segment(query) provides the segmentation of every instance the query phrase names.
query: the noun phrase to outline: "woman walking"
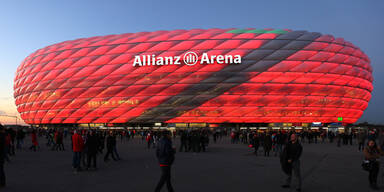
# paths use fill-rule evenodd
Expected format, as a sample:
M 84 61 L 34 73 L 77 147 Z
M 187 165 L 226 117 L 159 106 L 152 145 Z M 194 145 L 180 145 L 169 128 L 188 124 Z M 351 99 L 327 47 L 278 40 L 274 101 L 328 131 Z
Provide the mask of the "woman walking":
M 366 160 L 368 160 L 370 165 L 369 174 L 369 179 L 370 187 L 375 190 L 379 190 L 378 186 L 377 185 L 377 179 L 379 171 L 379 167 L 380 167 L 379 163 L 379 159 L 382 154 L 383 156 L 383 153 L 379 147 L 377 146 L 375 141 L 373 140 L 369 140 L 368 145 L 364 150 L 364 155 Z

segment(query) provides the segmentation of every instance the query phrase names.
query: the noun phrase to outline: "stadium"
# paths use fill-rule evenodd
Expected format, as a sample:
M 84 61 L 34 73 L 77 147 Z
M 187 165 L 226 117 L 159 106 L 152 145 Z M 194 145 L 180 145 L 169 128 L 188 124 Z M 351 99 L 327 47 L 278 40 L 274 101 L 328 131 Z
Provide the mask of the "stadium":
M 347 124 L 356 122 L 368 106 L 372 90 L 372 70 L 369 59 L 358 47 L 343 39 L 315 32 L 267 29 L 195 29 L 131 33 L 84 38 L 57 43 L 38 50 L 27 57 L 18 67 L 14 81 L 14 95 L 17 108 L 23 120 L 30 125 L 105 125 L 122 126 L 184 123 L 197 125 L 248 124 L 289 123 L 289 125 L 318 122 L 325 123 L 339 122 Z M 179 58 L 179 64 L 175 64 L 175 58 Z M 214 62 L 202 64 L 202 60 Z M 167 58 L 173 62 L 165 63 Z M 141 63 L 136 62 L 138 57 Z

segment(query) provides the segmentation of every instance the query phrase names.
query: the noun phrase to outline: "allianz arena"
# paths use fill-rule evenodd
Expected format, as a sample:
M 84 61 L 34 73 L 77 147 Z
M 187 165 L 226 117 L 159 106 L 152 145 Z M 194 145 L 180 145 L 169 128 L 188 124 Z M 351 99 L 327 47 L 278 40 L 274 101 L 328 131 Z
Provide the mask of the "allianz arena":
M 29 124 L 68 124 L 101 123 L 127 124 L 132 123 L 270 123 L 285 122 L 289 123 L 336 122 L 341 116 L 344 123 L 355 123 L 366 108 L 371 97 L 373 78 L 369 58 L 358 48 L 351 43 L 339 38 L 314 32 L 250 28 L 248 29 L 197 29 L 130 33 L 77 39 L 54 44 L 38 50 L 27 57 L 18 67 L 14 81 L 14 95 L 17 108 L 23 120 Z M 204 54 L 212 63 L 201 63 Z M 229 60 L 221 60 L 221 56 Z M 185 56 L 192 52 L 191 57 Z M 233 63 L 236 56 L 237 62 Z

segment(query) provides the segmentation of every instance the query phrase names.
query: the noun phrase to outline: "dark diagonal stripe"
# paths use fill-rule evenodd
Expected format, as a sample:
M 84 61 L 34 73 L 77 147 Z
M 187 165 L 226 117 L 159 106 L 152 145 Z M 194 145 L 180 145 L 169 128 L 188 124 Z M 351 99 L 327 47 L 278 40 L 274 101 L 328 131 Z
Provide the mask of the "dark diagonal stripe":
M 285 60 L 290 56 L 301 50 L 321 35 L 318 33 L 310 33 L 303 31 L 294 31 L 279 36 L 276 38 L 267 42 L 261 47 L 249 53 L 243 57 L 241 64 L 235 65 L 228 65 L 219 71 L 213 73 L 206 79 L 197 84 L 195 84 L 157 106 L 150 109 L 138 117 L 129 120 L 129 122 L 164 122 L 179 116 L 186 112 L 191 110 L 216 97 L 221 95 L 232 88 L 247 82 L 250 78 L 245 74 L 248 72 L 262 72 L 266 71 L 281 61 Z

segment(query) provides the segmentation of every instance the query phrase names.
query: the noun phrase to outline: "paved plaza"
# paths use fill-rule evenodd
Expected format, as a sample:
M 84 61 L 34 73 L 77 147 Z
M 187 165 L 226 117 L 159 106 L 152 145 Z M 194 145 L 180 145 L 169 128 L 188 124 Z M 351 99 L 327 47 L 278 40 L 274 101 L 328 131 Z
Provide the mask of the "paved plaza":
M 79 172 L 76 176 L 73 172 L 71 167 L 72 155 L 69 138 L 65 140 L 66 152 L 60 152 L 52 151 L 44 145 L 45 139 L 39 137 L 39 141 L 42 145 L 40 151 L 34 152 L 26 150 L 17 152 L 15 156 L 11 157 L 12 162 L 4 164 L 7 177 L 7 188 L 1 191 L 23 192 L 84 192 L 88 191 L 97 192 L 103 192 L 107 191 L 114 192 L 148 192 L 153 191 L 160 176 L 160 170 L 155 157 L 154 149 L 147 150 L 145 143 L 139 137 L 127 142 L 118 140 L 118 150 L 123 160 L 105 163 L 99 154 L 98 159 L 98 170 Z M 252 150 L 243 144 L 230 144 L 230 140 L 226 138 L 215 144 L 211 142 L 207 152 L 203 153 L 190 153 L 178 152 L 172 170 L 172 179 L 175 191 L 184 192 L 202 192 L 211 191 L 226 192 L 239 191 L 243 192 L 258 191 L 296 191 L 293 189 L 283 189 L 279 186 L 284 183 L 285 177 L 280 168 L 279 158 L 274 156 L 268 157 L 263 157 L 261 151 L 258 157 L 252 154 Z M 361 169 L 362 153 L 357 151 L 357 145 L 336 147 L 336 143 L 312 144 L 303 143 L 304 150 L 302 160 L 303 191 L 319 192 L 330 191 L 369 191 L 367 173 Z M 378 180 L 380 188 L 384 188 L 384 178 L 381 172 Z M 179 146 L 178 137 L 174 145 Z M 29 136 L 25 145 L 29 145 Z

